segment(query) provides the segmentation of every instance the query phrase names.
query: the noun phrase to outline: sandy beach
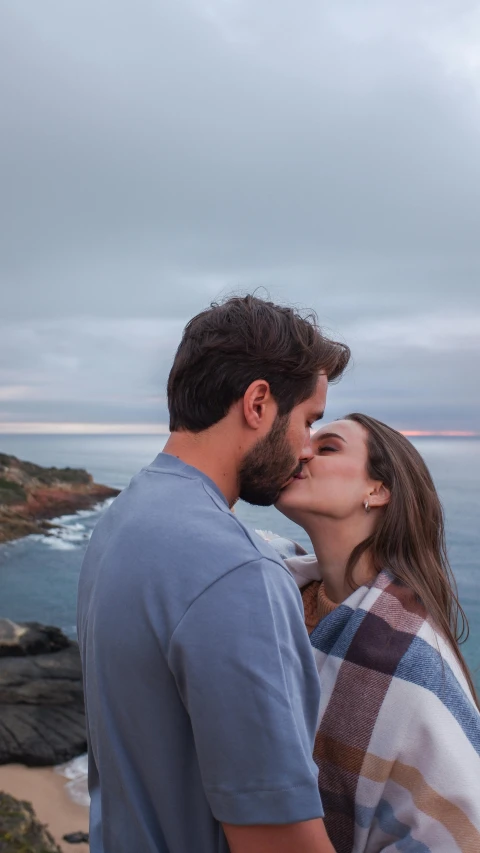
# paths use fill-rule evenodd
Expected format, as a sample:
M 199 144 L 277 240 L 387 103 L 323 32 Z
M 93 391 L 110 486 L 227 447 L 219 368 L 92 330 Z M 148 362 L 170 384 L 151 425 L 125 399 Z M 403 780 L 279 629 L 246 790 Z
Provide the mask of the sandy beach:
M 71 853 L 86 853 L 89 849 L 87 844 L 69 844 L 61 839 L 64 834 L 79 831 L 88 832 L 88 808 L 77 804 L 71 801 L 65 788 L 65 778 L 56 773 L 52 768 L 29 768 L 19 765 L 2 765 L 0 769 L 0 791 L 6 792 L 19 799 L 31 802 L 38 818 L 42 823 L 47 824 L 50 832 L 62 850 Z

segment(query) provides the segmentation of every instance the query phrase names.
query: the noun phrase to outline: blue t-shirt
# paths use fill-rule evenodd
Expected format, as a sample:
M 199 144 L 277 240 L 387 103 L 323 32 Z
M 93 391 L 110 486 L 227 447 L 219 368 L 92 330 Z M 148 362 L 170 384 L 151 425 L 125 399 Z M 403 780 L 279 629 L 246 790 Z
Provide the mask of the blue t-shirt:
M 287 567 L 268 544 L 249 532 L 230 510 L 222 493 L 206 475 L 163 452 L 151 465 L 141 471 L 101 518 L 89 544 L 79 580 L 78 632 L 84 672 L 91 803 L 91 853 L 222 853 L 229 850 L 220 822 L 244 825 L 289 823 L 323 816 L 312 751 L 319 705 L 319 684 L 312 651 L 304 625 L 300 593 Z

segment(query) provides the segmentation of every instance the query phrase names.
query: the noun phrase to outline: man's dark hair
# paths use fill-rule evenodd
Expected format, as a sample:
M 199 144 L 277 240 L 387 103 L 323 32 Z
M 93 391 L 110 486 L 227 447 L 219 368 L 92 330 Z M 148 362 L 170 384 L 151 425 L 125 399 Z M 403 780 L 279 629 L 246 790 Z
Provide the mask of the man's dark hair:
M 280 306 L 252 295 L 232 297 L 220 304 L 215 303 L 189 321 L 185 329 L 169 376 L 167 389 L 171 431 L 187 430 L 193 432 L 205 430 L 225 417 L 232 405 L 240 399 L 253 381 L 263 379 L 269 383 L 271 392 L 278 406 L 278 415 L 284 415 L 313 394 L 320 371 L 325 373 L 329 381 L 340 378 L 350 358 L 350 350 L 346 345 L 326 338 L 318 327 L 316 315 L 312 313 L 303 318 L 294 308 Z

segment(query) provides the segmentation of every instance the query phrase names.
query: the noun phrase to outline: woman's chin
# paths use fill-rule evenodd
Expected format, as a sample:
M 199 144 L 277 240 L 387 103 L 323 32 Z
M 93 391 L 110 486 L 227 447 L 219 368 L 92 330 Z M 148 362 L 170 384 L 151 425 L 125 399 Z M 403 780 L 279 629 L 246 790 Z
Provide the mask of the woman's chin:
M 290 484 L 283 488 L 275 504 L 276 509 L 288 516 L 292 510 L 293 513 L 299 504 L 297 492 L 298 484 L 301 481 L 295 480 Z
M 303 527 L 304 513 L 296 507 L 295 503 L 286 501 L 278 500 L 274 507 L 284 516 L 298 526 Z

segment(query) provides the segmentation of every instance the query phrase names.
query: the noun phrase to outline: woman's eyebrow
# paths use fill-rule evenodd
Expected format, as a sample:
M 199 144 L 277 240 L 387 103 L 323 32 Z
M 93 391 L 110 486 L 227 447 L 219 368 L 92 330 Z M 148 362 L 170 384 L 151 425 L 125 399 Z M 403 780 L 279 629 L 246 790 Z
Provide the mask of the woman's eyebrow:
M 318 440 L 321 440 L 329 438 L 335 438 L 339 439 L 345 443 L 347 443 L 345 439 L 340 435 L 336 433 L 332 432 L 327 432 L 329 433 L 322 433 L 318 438 Z

